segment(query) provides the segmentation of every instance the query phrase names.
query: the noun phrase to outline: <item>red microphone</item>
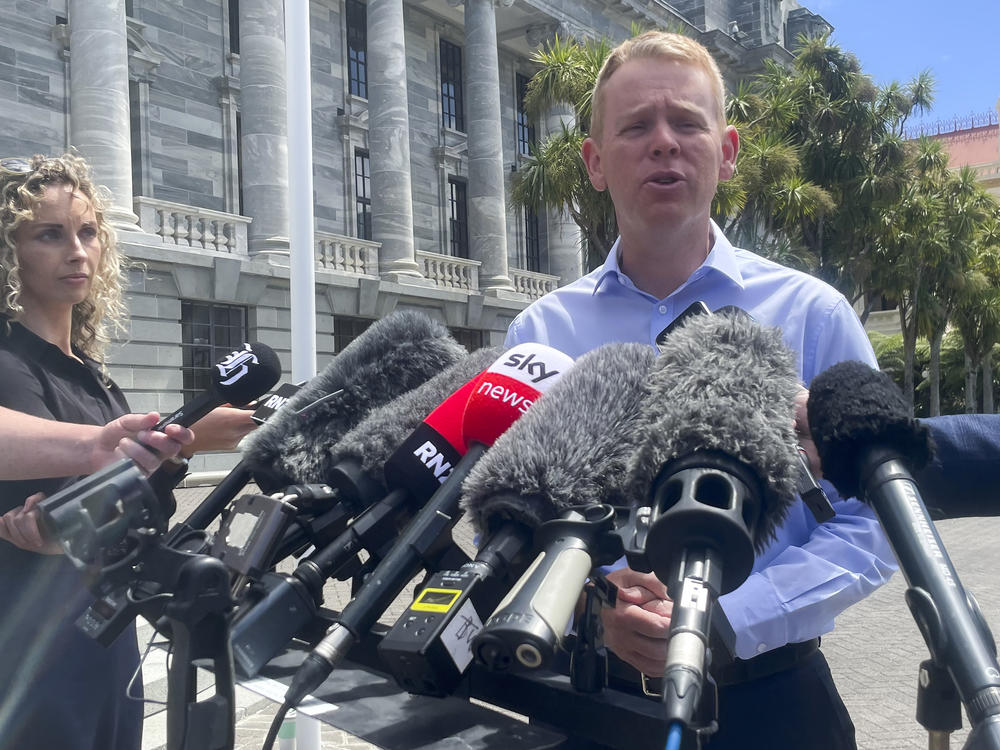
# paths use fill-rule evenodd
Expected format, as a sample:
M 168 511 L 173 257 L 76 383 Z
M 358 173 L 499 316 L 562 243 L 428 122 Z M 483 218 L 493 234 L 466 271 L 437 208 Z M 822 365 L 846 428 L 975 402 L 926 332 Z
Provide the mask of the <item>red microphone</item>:
M 458 388 L 426 417 L 387 459 L 384 468 L 386 485 L 390 490 L 406 488 L 415 507 L 422 506 L 450 476 L 454 468 L 467 451 L 462 431 L 463 415 L 468 400 L 481 375 L 479 375 Z
M 489 446 L 573 365 L 573 358 L 544 344 L 526 343 L 515 346 L 506 352 L 489 368 L 480 375 L 465 407 L 462 428 L 464 443 L 467 448 L 476 443 Z

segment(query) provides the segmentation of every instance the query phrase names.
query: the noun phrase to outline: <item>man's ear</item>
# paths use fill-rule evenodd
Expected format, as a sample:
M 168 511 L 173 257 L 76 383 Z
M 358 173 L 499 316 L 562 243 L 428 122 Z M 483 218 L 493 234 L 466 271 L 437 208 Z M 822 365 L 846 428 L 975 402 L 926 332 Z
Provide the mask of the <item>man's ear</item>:
M 587 170 L 590 181 L 594 188 L 599 191 L 603 191 L 607 188 L 607 184 L 604 178 L 601 164 L 600 149 L 598 145 L 592 138 L 588 137 L 584 141 L 581 147 L 581 154 Z
M 737 130 L 734 126 L 730 125 L 723 130 L 721 143 L 722 151 L 722 161 L 720 165 L 719 180 L 722 181 L 730 179 L 735 172 L 736 162 L 739 149 L 739 138 Z

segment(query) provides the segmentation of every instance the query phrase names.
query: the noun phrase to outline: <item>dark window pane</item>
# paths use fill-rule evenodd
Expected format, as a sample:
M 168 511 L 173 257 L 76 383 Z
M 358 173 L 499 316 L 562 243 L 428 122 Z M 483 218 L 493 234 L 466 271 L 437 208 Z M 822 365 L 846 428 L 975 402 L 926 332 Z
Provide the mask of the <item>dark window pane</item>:
M 452 177 L 449 181 L 449 211 L 450 245 L 451 256 L 469 258 L 469 253 L 467 198 L 467 186 L 465 182 Z
M 182 389 L 185 402 L 211 386 L 213 366 L 231 352 L 241 347 L 248 339 L 247 308 L 239 306 L 186 301 L 182 301 L 181 319 L 182 339 Z
M 532 208 L 525 208 L 525 237 L 526 259 L 526 270 L 537 272 L 541 272 L 540 242 L 539 233 L 539 221 L 537 213 Z
M 234 54 L 239 54 L 240 50 L 239 10 L 239 0 L 228 0 L 229 41 L 230 45 L 230 52 Z
M 345 5 L 348 54 L 348 65 L 350 94 L 367 99 L 367 68 L 366 64 L 367 32 L 366 5 L 356 0 L 347 0 Z
M 462 48 L 443 39 L 440 42 L 440 65 L 442 101 L 442 122 L 444 127 L 464 132 L 464 111 L 462 91 L 463 86 L 462 71 Z
M 535 132 L 533 124 L 529 120 L 524 104 L 524 100 L 527 90 L 529 78 L 520 74 L 516 74 L 517 108 L 516 119 L 518 146 L 518 154 L 529 155 L 531 145 L 535 139 Z
M 335 352 L 339 353 L 356 338 L 362 334 L 374 321 L 370 319 L 352 317 L 348 316 L 334 316 L 334 344 Z
M 372 240 L 371 220 L 370 169 L 369 153 L 365 150 L 355 149 L 355 181 L 357 225 L 357 233 L 360 239 Z

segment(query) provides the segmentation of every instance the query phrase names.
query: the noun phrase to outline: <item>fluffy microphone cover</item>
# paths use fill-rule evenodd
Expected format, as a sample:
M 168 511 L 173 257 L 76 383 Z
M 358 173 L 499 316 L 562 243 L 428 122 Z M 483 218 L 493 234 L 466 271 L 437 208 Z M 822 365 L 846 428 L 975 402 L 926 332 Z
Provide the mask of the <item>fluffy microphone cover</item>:
M 754 535 L 754 544 L 759 553 L 773 537 L 776 526 L 782 522 L 795 495 L 797 461 L 794 430 L 794 397 L 800 387 L 793 354 L 784 344 L 778 329 L 763 327 L 745 315 L 718 314 L 695 317 L 670 334 L 649 376 L 649 395 L 637 430 L 644 438 L 629 467 L 631 497 L 638 502 L 649 498 L 653 481 L 667 462 L 701 451 L 717 451 L 736 459 L 759 478 L 762 492 L 762 515 Z
M 418 312 L 398 311 L 375 323 L 337 355 L 325 369 L 306 384 L 259 428 L 248 436 L 242 450 L 244 460 L 255 474 L 260 472 L 278 487 L 290 484 L 323 482 L 331 464 L 328 449 L 372 409 L 414 388 L 466 356 L 466 350 L 451 337 L 445 326 Z M 305 407 L 338 390 L 342 392 L 299 413 Z
M 537 400 L 496 442 L 473 469 L 463 486 L 463 504 L 477 529 L 489 532 L 504 520 L 517 520 L 533 528 L 558 516 L 570 506 L 600 503 L 620 504 L 624 470 L 638 433 L 634 427 L 643 397 L 643 384 L 656 354 L 647 345 L 629 344 L 608 344 L 581 356 L 552 389 Z
M 893 449 L 904 459 L 912 472 L 925 467 L 931 456 L 932 446 L 928 428 L 912 418 L 902 393 L 888 375 L 858 361 L 846 361 L 834 365 L 815 377 L 811 383 L 807 409 L 810 428 L 821 459 L 824 475 L 845 498 L 860 494 L 860 465 L 862 452 L 869 447 L 884 447 Z
M 364 420 L 343 436 L 341 440 L 328 450 L 331 466 L 346 458 L 360 459 L 362 469 L 372 480 L 383 481 L 382 468 L 389 457 L 420 423 L 456 390 L 477 376 L 499 357 L 502 349 L 495 347 L 481 349 L 467 355 L 420 386 L 371 411 Z

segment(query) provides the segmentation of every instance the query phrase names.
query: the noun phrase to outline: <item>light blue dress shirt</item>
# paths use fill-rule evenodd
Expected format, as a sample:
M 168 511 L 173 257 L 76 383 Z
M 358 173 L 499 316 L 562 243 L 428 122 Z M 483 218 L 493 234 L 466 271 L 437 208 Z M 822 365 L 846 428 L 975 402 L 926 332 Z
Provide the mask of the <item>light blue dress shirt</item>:
M 507 330 L 506 346 L 532 341 L 546 344 L 575 357 L 608 342 L 641 342 L 654 346 L 657 335 L 693 302 L 704 301 L 712 311 L 730 304 L 747 311 L 760 323 L 781 328 L 786 345 L 797 353 L 799 372 L 804 384 L 836 362 L 853 359 L 877 366 L 874 353 L 857 315 L 843 296 L 822 281 L 732 246 L 713 222 L 714 244 L 705 262 L 673 293 L 661 300 L 639 290 L 619 268 L 617 241 L 602 267 L 533 303 L 518 315 Z M 745 659 L 786 644 L 807 640 L 832 630 L 835 616 L 887 581 L 896 567 L 893 555 L 872 511 L 857 499 L 841 500 L 831 485 L 822 483 L 838 514 L 830 521 L 819 525 L 801 501 L 795 503 L 772 544 L 757 558 L 747 582 L 719 600 L 736 633 L 736 655 Z

